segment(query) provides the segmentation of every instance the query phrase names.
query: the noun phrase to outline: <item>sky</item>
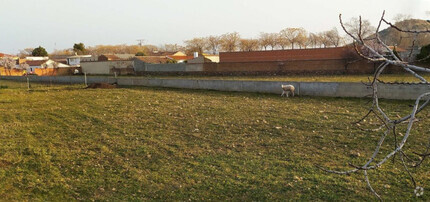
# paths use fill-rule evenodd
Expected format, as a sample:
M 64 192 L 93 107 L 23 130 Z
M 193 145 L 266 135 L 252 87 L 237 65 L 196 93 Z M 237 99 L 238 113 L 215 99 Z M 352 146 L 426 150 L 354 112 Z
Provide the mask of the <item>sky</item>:
M 130 45 L 138 43 L 137 39 L 144 39 L 144 44 L 160 45 L 168 43 L 173 44 L 183 44 L 184 40 L 212 35 L 219 35 L 229 32 L 239 32 L 243 38 L 257 38 L 261 32 L 277 32 L 288 27 L 302 27 L 311 32 L 325 31 L 336 27 L 340 30 L 338 15 L 342 14 L 346 20 L 360 15 L 365 19 L 370 20 L 373 25 L 377 24 L 384 9 L 389 20 L 398 14 L 406 14 L 419 19 L 430 19 L 430 0 L 281 0 L 161 0 L 0 0 L 0 52 L 14 54 L 25 48 L 43 46 L 50 52 L 73 47 L 74 43 L 83 43 L 87 46 L 126 44 Z

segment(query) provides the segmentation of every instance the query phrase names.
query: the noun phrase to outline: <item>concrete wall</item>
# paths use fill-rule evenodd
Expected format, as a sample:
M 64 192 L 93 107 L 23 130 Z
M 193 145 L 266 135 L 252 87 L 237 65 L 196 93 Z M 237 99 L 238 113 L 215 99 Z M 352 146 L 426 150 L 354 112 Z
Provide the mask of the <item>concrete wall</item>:
M 309 73 L 316 74 L 331 74 L 335 73 L 340 74 L 370 74 L 374 72 L 378 64 L 370 63 L 364 60 L 352 62 L 348 60 L 337 60 L 311 60 L 268 62 L 236 62 L 214 63 L 209 63 L 193 64 L 189 63 L 183 64 L 147 64 L 138 62 L 135 62 L 135 72 L 139 74 L 151 73 L 168 74 L 191 74 L 214 75 L 246 75 L 250 74 L 254 75 L 291 74 Z M 390 73 L 392 68 L 388 67 L 386 72 Z
M 145 72 L 146 70 L 146 63 L 138 59 L 134 59 L 134 71 L 137 72 Z
M 290 84 L 295 86 L 297 95 L 308 96 L 346 97 L 363 97 L 371 95 L 372 90 L 361 83 L 335 82 L 304 82 L 272 81 L 245 81 L 223 80 L 204 80 L 182 79 L 149 79 L 136 77 L 124 78 L 100 77 L 87 77 L 88 83 L 97 83 L 104 82 L 109 83 L 118 82 L 119 85 L 130 85 L 139 86 L 160 87 L 209 90 L 228 91 L 265 93 L 282 94 L 281 84 Z M 379 97 L 389 99 L 407 99 L 405 100 L 416 99 L 421 93 L 430 92 L 430 85 L 426 84 L 379 84 Z M 41 76 L 33 76 L 29 79 L 34 82 L 73 83 L 84 83 L 84 76 L 59 76 L 55 77 Z M 0 76 L 0 79 L 11 80 L 25 81 L 26 78 L 21 76 Z
M 97 62 L 83 62 L 81 63 L 81 67 L 83 72 L 89 74 L 113 74 L 116 68 L 117 69 L 133 69 L 133 61 L 99 61 Z
M 182 63 L 178 63 L 174 64 L 145 64 L 146 67 L 146 71 L 151 71 L 155 72 L 159 71 L 164 72 L 173 72 L 177 71 L 181 72 L 186 71 L 186 64 Z
M 153 64 L 145 63 L 140 61 L 136 61 L 135 64 L 135 72 L 199 72 L 203 71 L 203 64 L 189 64 L 185 63 L 167 64 Z
M 186 66 L 186 67 L 185 71 L 188 72 L 200 72 L 204 70 L 204 65 L 206 64 L 202 63 L 198 64 L 187 63 Z

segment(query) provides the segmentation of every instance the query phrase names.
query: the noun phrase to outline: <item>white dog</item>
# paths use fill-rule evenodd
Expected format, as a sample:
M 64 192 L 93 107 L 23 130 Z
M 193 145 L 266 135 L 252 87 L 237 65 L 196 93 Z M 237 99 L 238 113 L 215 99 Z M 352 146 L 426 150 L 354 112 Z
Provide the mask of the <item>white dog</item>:
M 294 98 L 294 94 L 295 88 L 293 85 L 281 85 L 281 87 L 283 91 L 281 95 L 282 96 L 286 95 L 286 97 L 289 97 L 289 93 L 291 93 Z

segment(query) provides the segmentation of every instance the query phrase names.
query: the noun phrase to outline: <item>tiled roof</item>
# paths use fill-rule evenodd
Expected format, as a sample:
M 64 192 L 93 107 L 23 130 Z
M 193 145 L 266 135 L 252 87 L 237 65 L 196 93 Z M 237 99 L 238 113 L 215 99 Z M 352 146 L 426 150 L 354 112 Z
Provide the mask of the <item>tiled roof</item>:
M 66 59 L 67 58 L 72 56 L 76 56 L 74 55 L 50 55 L 50 58 L 54 60 Z
M 0 53 L 0 57 L 13 57 L 13 55 L 6 54 L 4 53 Z
M 115 55 L 103 55 L 105 56 L 109 59 L 107 60 L 121 60 L 121 58 Z
M 114 54 L 115 56 L 121 59 L 126 60 L 133 58 L 135 55 L 133 54 Z
M 46 62 L 48 61 L 46 60 L 27 60 L 26 63 L 30 66 L 40 66 Z
M 168 57 L 178 61 L 181 60 L 190 60 L 194 58 L 193 56 L 181 56 L 169 55 Z
M 60 63 L 67 64 L 67 59 L 53 59 L 54 61 Z

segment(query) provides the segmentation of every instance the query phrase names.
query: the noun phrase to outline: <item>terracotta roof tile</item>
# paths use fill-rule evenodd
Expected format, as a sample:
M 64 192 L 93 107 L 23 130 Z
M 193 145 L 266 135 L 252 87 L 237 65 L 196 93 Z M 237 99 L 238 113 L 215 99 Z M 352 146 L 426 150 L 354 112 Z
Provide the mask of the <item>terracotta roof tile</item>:
M 168 57 L 178 61 L 181 60 L 190 60 L 194 58 L 194 56 L 179 56 L 169 55 Z
M 46 62 L 48 61 L 46 60 L 27 60 L 26 63 L 30 66 L 40 66 Z
M 3 53 L 0 53 L 0 57 L 15 57 L 12 55 L 7 54 Z
M 121 60 L 121 58 L 115 55 L 104 54 L 104 55 L 99 56 L 99 59 L 97 60 L 103 61 L 105 57 L 108 61 L 117 60 Z

